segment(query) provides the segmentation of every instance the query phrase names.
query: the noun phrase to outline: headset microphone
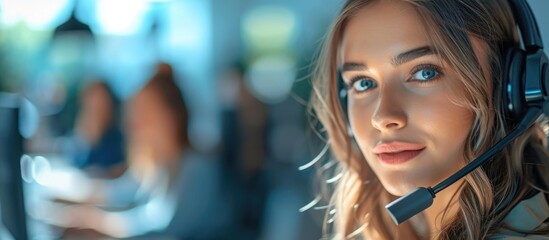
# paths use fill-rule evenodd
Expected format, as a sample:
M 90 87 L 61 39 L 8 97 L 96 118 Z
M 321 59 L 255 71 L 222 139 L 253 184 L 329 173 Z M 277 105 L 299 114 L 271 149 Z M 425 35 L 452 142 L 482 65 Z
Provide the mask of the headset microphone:
M 533 107 L 527 111 L 526 115 L 518 125 L 512 132 L 502 139 L 489 150 L 473 161 L 434 187 L 432 188 L 427 188 L 421 187 L 394 201 L 386 205 L 386 209 L 389 213 L 396 224 L 399 224 L 419 213 L 429 207 L 430 207 L 436 194 L 454 183 L 468 174 L 475 169 L 488 161 L 491 157 L 499 152 L 513 140 L 529 128 L 536 120 L 541 113 L 541 108 Z
M 431 206 L 436 194 L 465 176 L 472 171 L 490 160 L 492 156 L 498 153 L 514 139 L 523 133 L 533 124 L 543 111 L 549 116 L 548 94 L 549 90 L 549 66 L 547 57 L 543 51 L 543 47 L 539 30 L 532 12 L 525 0 L 509 0 L 512 9 L 521 33 L 524 49 L 514 47 L 508 50 L 504 71 L 504 100 L 507 107 L 505 114 L 508 119 L 522 118 L 515 129 L 486 152 L 476 159 L 434 187 L 420 187 L 385 206 L 387 210 L 396 224 L 403 222 Z

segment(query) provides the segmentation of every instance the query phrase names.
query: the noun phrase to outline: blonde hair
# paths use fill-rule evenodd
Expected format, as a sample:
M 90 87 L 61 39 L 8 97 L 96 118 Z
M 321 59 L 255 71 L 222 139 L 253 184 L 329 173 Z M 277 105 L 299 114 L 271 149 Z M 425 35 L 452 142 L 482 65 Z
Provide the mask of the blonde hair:
M 468 107 L 476 117 L 464 147 L 464 158 L 467 163 L 487 150 L 508 133 L 516 124 L 505 118 L 502 97 L 502 64 L 507 46 L 518 44 L 517 32 L 511 10 L 507 2 L 502 0 L 400 0 L 412 4 L 428 30 L 431 43 L 446 63 L 459 74 L 461 87 L 466 90 L 466 96 L 455 103 Z M 341 40 L 347 24 L 357 11 L 375 0 L 347 0 L 326 38 L 313 74 L 313 91 L 311 102 L 315 115 L 322 124 L 333 156 L 338 159 L 340 164 L 336 173 L 341 177 L 334 189 L 330 202 L 335 211 L 333 215 L 333 230 L 337 238 L 349 238 L 357 234 L 378 239 L 396 239 L 404 236 L 408 239 L 422 237 L 410 221 L 396 226 L 385 212 L 384 206 L 396 198 L 385 190 L 371 170 L 366 161 L 349 135 L 346 118 L 343 113 L 337 89 L 337 58 Z M 486 164 L 465 177 L 461 189 L 454 197 L 458 198 L 460 212 L 455 216 L 443 215 L 444 227 L 436 239 L 484 239 L 503 227 L 501 222 L 515 204 L 529 196 L 537 189 L 546 189 L 549 179 L 540 167 L 543 163 L 547 168 L 548 155 L 546 149 L 545 137 L 538 123 L 511 143 L 512 144 Z M 486 46 L 491 69 L 482 69 L 471 43 L 470 36 L 479 39 Z M 492 81 L 486 81 L 483 70 L 491 74 Z M 549 233 L 549 228 L 544 228 L 535 233 Z M 513 199 L 510 203 L 505 199 Z

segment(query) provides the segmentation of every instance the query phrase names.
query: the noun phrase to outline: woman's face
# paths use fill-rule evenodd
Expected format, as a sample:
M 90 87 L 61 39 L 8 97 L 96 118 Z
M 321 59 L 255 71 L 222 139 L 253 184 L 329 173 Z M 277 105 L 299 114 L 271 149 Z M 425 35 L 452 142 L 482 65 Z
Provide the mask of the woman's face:
M 465 91 L 456 72 L 444 63 L 441 57 L 434 52 L 428 37 L 428 33 L 414 9 L 409 5 L 400 1 L 376 1 L 359 10 L 351 19 L 345 29 L 338 57 L 344 81 L 349 87 L 348 116 L 357 142 L 369 165 L 384 186 L 391 194 L 400 196 L 419 186 L 433 186 L 453 173 L 463 165 L 463 147 L 473 122 L 474 116 L 471 110 L 463 106 L 458 106 L 455 102 L 465 96 Z

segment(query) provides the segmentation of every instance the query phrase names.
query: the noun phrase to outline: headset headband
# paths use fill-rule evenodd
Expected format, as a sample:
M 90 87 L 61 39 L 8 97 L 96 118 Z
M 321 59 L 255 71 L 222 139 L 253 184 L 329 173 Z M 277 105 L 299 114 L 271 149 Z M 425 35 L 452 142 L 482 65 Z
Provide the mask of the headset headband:
M 537 23 L 533 14 L 530 8 L 525 0 L 509 0 L 512 9 L 514 14 L 516 23 L 517 23 L 520 30 L 523 43 L 526 51 L 528 52 L 543 48 L 543 44 Z

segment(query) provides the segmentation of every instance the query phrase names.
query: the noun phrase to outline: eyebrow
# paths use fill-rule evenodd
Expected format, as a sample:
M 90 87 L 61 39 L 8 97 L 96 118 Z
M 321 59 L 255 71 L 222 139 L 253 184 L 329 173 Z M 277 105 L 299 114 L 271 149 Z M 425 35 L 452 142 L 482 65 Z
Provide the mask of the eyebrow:
M 391 64 L 394 66 L 398 66 L 415 59 L 426 55 L 435 54 L 432 48 L 428 46 L 424 46 L 415 48 L 399 54 L 391 59 Z M 368 69 L 367 65 L 363 63 L 353 62 L 345 62 L 342 67 L 342 72 L 349 71 L 359 71 Z

